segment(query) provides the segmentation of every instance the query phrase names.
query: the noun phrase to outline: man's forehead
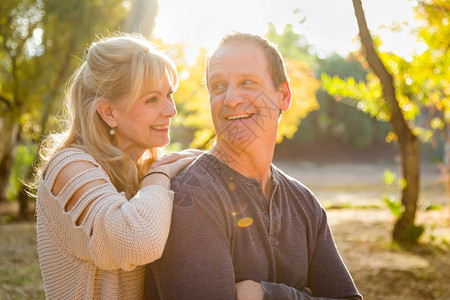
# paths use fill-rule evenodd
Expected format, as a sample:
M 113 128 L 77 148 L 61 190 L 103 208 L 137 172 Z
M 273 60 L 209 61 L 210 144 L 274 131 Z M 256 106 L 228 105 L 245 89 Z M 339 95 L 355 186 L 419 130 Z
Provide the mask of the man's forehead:
M 222 45 L 218 47 L 211 58 L 211 59 L 217 56 L 223 56 L 237 54 L 241 54 L 245 52 L 245 50 L 250 50 L 256 52 L 260 52 L 256 49 L 260 49 L 261 52 L 263 50 L 262 49 L 257 43 L 253 41 L 241 40 L 232 40 L 234 41 L 229 41 Z
M 225 44 L 220 46 L 214 53 L 210 59 L 208 64 L 209 72 L 209 77 L 213 76 L 213 74 L 223 68 L 233 67 L 241 70 L 246 73 L 245 69 L 250 70 L 256 68 L 264 67 L 267 63 L 265 55 L 261 47 L 252 41 L 230 41 Z

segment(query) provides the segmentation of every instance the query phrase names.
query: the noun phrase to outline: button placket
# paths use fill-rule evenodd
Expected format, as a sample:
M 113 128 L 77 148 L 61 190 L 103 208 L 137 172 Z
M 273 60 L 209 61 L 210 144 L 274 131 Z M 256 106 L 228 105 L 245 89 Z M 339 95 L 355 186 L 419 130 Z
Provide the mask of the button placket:
M 281 226 L 281 219 L 280 212 L 274 197 L 273 198 L 273 193 L 272 196 L 270 200 L 270 225 L 269 223 L 270 237 L 271 243 L 273 247 L 278 247 L 279 245 L 278 237 L 280 232 Z

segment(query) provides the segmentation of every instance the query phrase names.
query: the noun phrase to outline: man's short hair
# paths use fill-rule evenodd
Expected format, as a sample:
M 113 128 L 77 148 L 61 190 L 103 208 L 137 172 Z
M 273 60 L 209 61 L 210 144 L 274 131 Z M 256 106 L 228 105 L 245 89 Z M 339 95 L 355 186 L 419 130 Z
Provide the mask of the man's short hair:
M 206 63 L 206 83 L 208 89 L 208 73 L 209 63 L 211 59 L 215 54 L 220 47 L 228 43 L 233 42 L 253 42 L 260 46 L 264 52 L 266 57 L 269 74 L 271 75 L 272 80 L 275 90 L 282 84 L 288 81 L 288 77 L 286 71 L 282 56 L 275 45 L 267 39 L 258 35 L 248 33 L 234 32 L 233 33 L 225 35 L 221 40 L 211 56 L 208 57 Z

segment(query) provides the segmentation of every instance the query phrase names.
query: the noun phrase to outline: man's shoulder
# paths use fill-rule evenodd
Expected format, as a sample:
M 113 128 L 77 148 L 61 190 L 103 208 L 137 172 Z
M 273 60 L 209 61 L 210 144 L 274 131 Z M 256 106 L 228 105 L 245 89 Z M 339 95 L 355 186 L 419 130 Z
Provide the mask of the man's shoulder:
M 274 169 L 277 174 L 279 184 L 283 189 L 289 195 L 302 203 L 302 206 L 306 208 L 308 207 L 312 209 L 316 209 L 322 206 L 313 192 L 306 186 L 301 182 L 295 178 L 287 174 L 278 168 L 274 166 Z
M 283 171 L 277 167 L 273 165 L 273 169 L 277 174 L 278 179 L 281 184 L 285 185 L 285 186 L 295 190 L 300 191 L 309 195 L 313 195 L 312 191 L 301 182 L 297 179 L 287 174 Z
M 178 175 L 173 178 L 171 182 L 173 191 L 177 191 L 185 185 L 196 187 L 202 187 L 204 183 L 208 181 L 214 174 L 210 171 L 213 166 L 211 160 L 207 157 L 201 154 L 197 159 L 180 172 Z
M 187 206 L 211 194 L 213 185 L 212 182 L 216 182 L 217 174 L 211 170 L 215 169 L 214 162 L 210 158 L 204 155 L 201 155 L 192 163 L 171 180 L 171 188 L 175 193 L 175 205 L 182 206 Z

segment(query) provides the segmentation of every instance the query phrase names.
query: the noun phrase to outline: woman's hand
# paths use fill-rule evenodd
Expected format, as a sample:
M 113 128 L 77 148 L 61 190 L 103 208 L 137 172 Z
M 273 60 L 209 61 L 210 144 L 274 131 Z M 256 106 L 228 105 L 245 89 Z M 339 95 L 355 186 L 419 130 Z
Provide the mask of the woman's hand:
M 261 283 L 250 280 L 245 280 L 237 283 L 235 284 L 238 298 L 238 300 L 262 300 L 264 295 L 264 291 L 262 287 Z
M 171 180 L 174 177 L 193 161 L 201 154 L 205 152 L 203 151 L 192 149 L 188 149 L 180 152 L 177 152 L 166 155 L 156 161 L 150 168 L 149 172 L 162 172 L 168 175 Z

